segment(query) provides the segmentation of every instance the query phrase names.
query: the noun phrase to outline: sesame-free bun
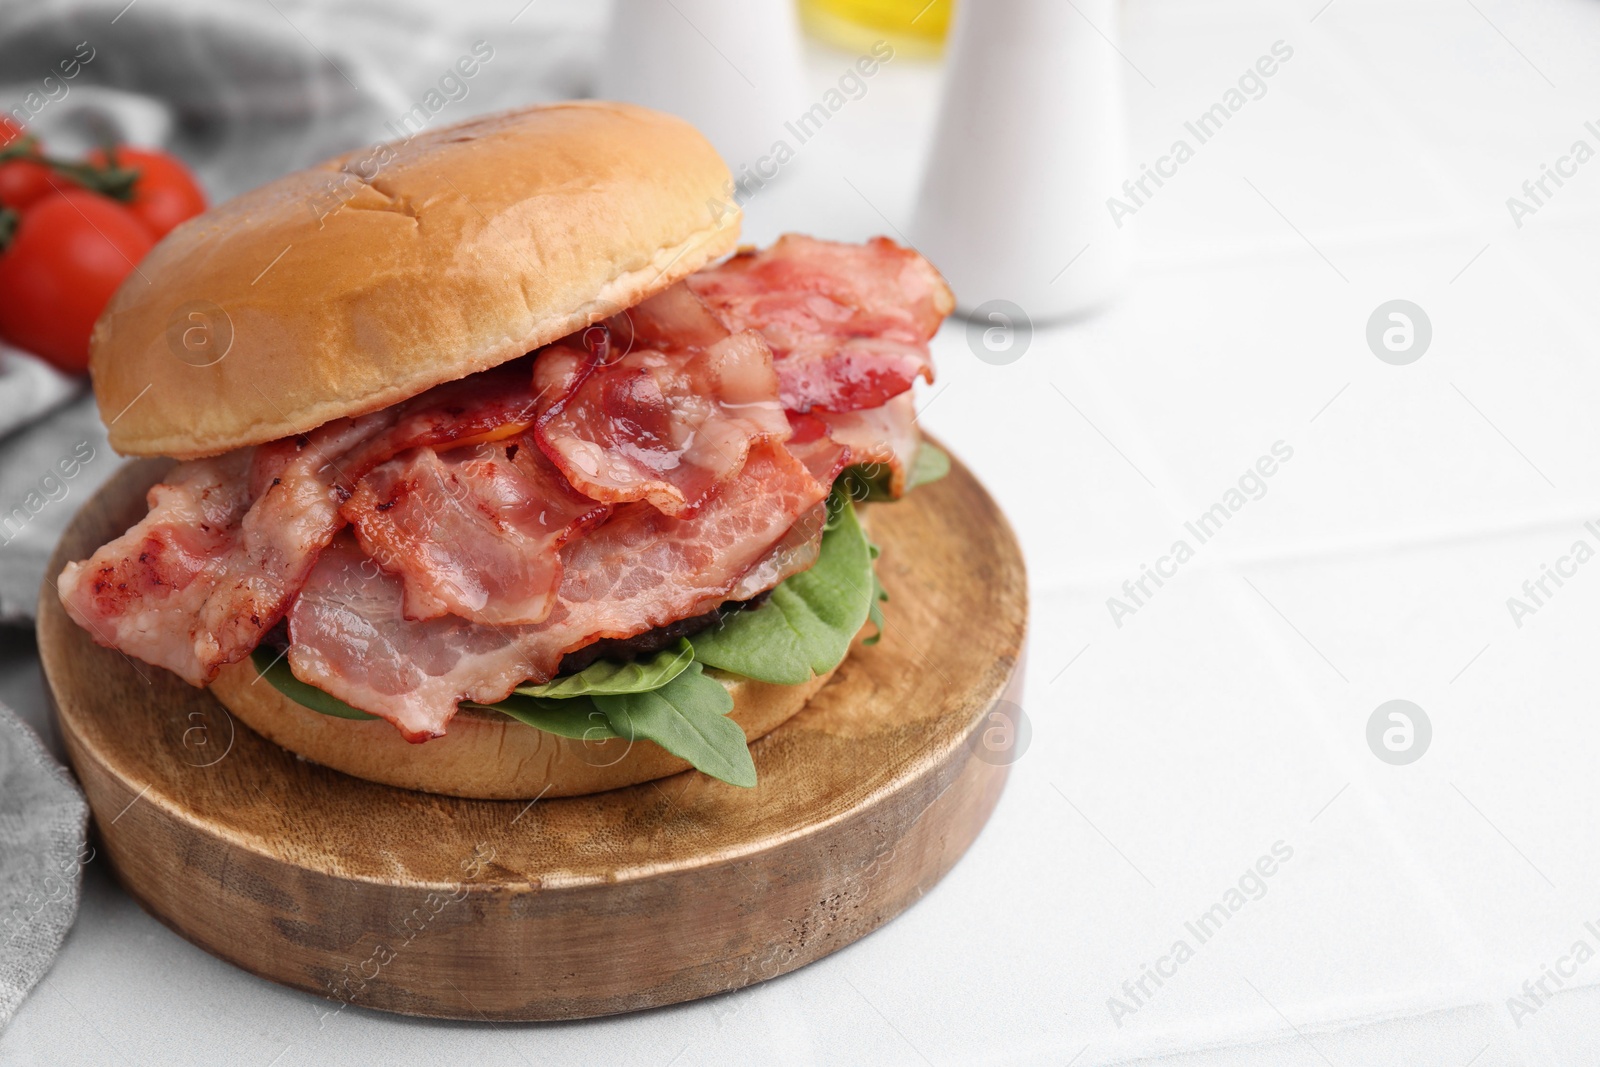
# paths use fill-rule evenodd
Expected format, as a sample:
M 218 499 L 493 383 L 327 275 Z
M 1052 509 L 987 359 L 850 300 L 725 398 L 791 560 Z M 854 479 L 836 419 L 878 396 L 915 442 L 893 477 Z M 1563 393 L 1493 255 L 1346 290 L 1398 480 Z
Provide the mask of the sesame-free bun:
M 364 779 L 409 789 L 479 799 L 524 799 L 581 795 L 653 780 L 685 770 L 690 765 L 648 741 L 569 739 L 536 729 L 496 712 L 462 706 L 442 736 L 419 744 L 409 744 L 391 724 L 382 720 L 350 720 L 322 714 L 290 700 L 258 677 L 249 659 L 225 667 L 209 688 L 232 715 L 269 740 L 313 762 Z M 708 670 L 731 692 L 735 705 L 729 716 L 752 742 L 796 715 L 832 675 L 832 671 L 801 685 L 783 686 Z
M 381 409 L 438 384 L 496 366 L 639 301 L 730 251 L 736 243 L 740 213 L 726 194 L 727 168 L 701 134 L 679 119 L 623 103 L 577 102 L 515 110 L 425 132 L 404 143 L 368 147 L 268 183 L 185 223 L 165 238 L 124 282 L 97 323 L 91 342 L 91 372 L 100 411 L 118 453 L 196 458 L 304 432 L 332 419 Z

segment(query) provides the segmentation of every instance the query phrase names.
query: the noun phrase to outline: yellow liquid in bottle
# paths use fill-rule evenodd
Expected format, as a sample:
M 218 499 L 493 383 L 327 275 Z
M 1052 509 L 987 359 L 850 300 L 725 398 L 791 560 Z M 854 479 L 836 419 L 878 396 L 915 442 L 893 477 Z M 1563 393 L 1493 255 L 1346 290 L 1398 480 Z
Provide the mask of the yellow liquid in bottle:
M 914 57 L 931 57 L 940 54 L 948 29 L 954 0 L 801 0 L 800 9 L 805 28 L 814 36 L 845 50 L 869 52 L 876 41 L 887 40 L 899 54 Z

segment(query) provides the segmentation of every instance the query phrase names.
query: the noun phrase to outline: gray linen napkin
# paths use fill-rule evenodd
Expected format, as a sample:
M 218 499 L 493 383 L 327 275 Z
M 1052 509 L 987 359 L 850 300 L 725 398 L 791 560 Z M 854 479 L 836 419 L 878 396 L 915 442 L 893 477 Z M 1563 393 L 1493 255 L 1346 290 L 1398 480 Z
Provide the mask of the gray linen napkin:
M 67 402 L 46 410 L 44 418 L 0 440 L 0 624 L 26 624 L 35 616 L 37 601 L 48 560 L 68 519 L 121 462 L 112 452 L 92 397 L 75 384 Z M 33 398 L 8 382 L 7 363 L 22 362 L 18 357 L 0 352 L 0 409 L 29 410 L 21 405 Z
M 68 774 L 46 751 L 39 739 L 6 705 L 0 703 L 0 1026 L 10 1018 L 23 998 L 48 969 L 77 913 L 82 866 L 93 857 L 84 837 L 89 807 Z

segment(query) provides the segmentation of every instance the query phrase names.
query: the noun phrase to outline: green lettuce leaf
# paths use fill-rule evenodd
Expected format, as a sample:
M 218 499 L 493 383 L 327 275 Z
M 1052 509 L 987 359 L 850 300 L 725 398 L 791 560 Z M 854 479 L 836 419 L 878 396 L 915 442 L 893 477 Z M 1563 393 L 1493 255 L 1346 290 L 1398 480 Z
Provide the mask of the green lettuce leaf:
M 815 566 L 778 584 L 764 605 L 732 615 L 722 624 L 690 638 L 699 663 L 758 680 L 788 685 L 800 684 L 837 666 L 847 654 L 851 640 L 868 619 L 876 595 L 871 550 L 846 491 L 837 487 L 829 503 L 830 517 Z
M 696 661 L 666 685 L 653 691 L 590 698 L 605 716 L 616 735 L 633 740 L 649 740 L 707 774 L 737 786 L 752 787 L 756 784 L 756 772 L 742 729 L 726 716 L 733 708 L 732 697 L 721 683 L 704 675 L 701 665 Z
M 677 646 L 662 651 L 647 659 L 624 663 L 598 660 L 580 672 L 556 678 L 543 684 L 519 687 L 515 692 L 526 697 L 567 699 L 584 696 L 617 695 L 645 692 L 660 689 L 686 670 L 694 658 L 694 650 L 687 640 L 680 640 Z
M 260 679 L 264 679 L 278 691 L 290 699 L 317 712 L 346 719 L 367 720 L 378 718 L 351 706 L 320 689 L 296 678 L 289 667 L 286 657 L 266 646 L 258 646 L 252 653 L 252 661 Z

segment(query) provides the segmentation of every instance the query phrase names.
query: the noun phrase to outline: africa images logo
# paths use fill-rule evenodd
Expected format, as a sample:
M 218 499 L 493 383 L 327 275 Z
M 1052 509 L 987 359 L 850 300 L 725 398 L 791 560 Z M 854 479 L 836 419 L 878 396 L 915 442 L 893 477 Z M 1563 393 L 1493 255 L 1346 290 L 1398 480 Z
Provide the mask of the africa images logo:
M 1180 567 L 1196 557 L 1198 547 L 1203 546 L 1249 503 L 1267 496 L 1269 480 L 1294 456 L 1294 447 L 1279 439 L 1270 447 L 1270 454 L 1262 454 L 1218 500 L 1192 520 L 1184 523 L 1184 528 L 1193 540 L 1181 536 L 1171 545 L 1168 553 L 1156 559 L 1154 566 L 1142 564 L 1138 578 L 1124 580 L 1121 598 L 1114 595 L 1106 599 L 1106 607 L 1115 626 L 1120 630 L 1126 617 L 1134 615 L 1150 601 L 1165 582 L 1177 576 Z
M 1138 975 L 1123 982 L 1118 995 L 1114 994 L 1107 998 L 1107 1008 L 1118 1029 L 1122 1028 L 1124 1018 L 1136 1013 L 1151 1001 L 1167 980 L 1177 977 L 1180 968 L 1197 954 L 1197 950 L 1218 936 L 1229 922 L 1252 902 L 1261 900 L 1269 893 L 1270 881 L 1295 855 L 1293 846 L 1280 839 L 1272 844 L 1268 853 L 1261 854 L 1212 904 L 1193 919 L 1184 923 L 1184 933 L 1173 941 L 1167 953 L 1157 958 L 1153 964 L 1142 964 Z

